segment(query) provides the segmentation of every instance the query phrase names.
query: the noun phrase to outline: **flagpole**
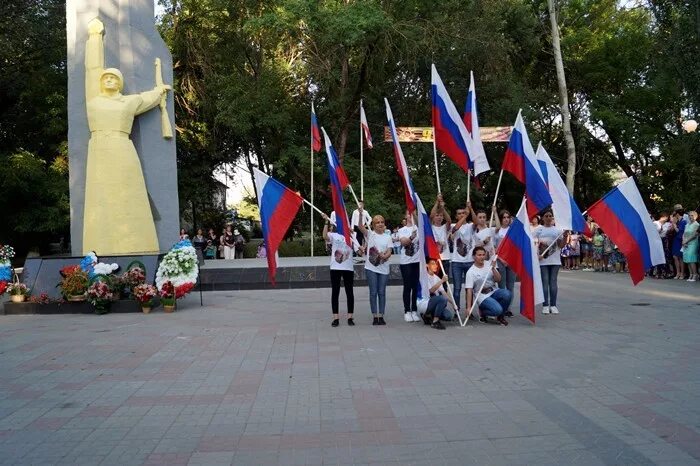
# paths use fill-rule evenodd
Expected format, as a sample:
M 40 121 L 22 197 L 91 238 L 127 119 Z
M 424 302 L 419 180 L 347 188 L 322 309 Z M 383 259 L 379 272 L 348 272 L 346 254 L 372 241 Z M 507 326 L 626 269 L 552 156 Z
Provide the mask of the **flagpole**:
M 364 199 L 364 191 L 363 170 L 364 166 L 363 159 L 364 144 L 363 139 L 363 135 L 362 118 L 360 118 L 360 129 L 359 133 L 360 139 L 360 167 L 361 171 L 360 174 L 361 194 L 360 198 Z M 360 101 L 360 115 L 362 115 L 362 98 Z
M 562 230 L 562 231 L 553 242 L 549 244 L 547 248 L 540 254 L 538 252 L 538 256 L 542 256 L 548 252 L 552 247 L 559 239 L 564 233 L 564 230 Z M 587 210 L 582 213 L 582 216 L 584 216 L 584 220 L 587 212 Z
M 314 206 L 313 205 L 314 195 L 314 168 L 313 161 L 314 157 L 313 142 L 313 120 L 312 125 L 310 133 L 310 180 L 311 188 L 310 193 L 311 201 L 310 205 Z M 311 257 L 314 257 L 314 216 L 310 215 L 310 253 Z M 312 101 L 312 112 L 314 111 Z
M 494 219 L 494 211 L 493 206 L 496 206 L 498 196 L 501 184 L 503 174 L 504 170 L 502 169 L 501 169 L 494 198 L 491 215 L 489 223 L 489 227 L 491 227 L 493 223 Z
M 471 173 L 469 169 L 467 172 L 468 179 L 467 188 L 468 189 L 467 196 L 467 203 L 470 203 L 470 194 L 471 188 L 470 190 L 471 180 Z
M 432 129 L 434 157 L 434 162 L 435 166 L 436 174 L 437 187 L 438 193 L 442 193 L 439 174 L 438 163 L 435 132 L 435 128 L 433 125 Z
M 329 216 L 319 209 L 314 205 L 310 202 L 304 198 L 301 198 L 303 202 L 310 206 L 311 208 L 323 216 L 328 217 L 330 222 L 336 225 L 336 223 L 331 220 Z
M 348 187 L 359 209 L 360 205 L 359 206 L 359 201 L 352 187 L 352 185 L 348 184 Z
M 463 326 L 461 317 L 459 313 L 459 306 L 455 303 L 453 294 L 452 287 L 449 282 L 449 276 L 446 282 L 448 289 L 448 297 L 454 308 L 460 324 L 460 326 Z M 447 275 L 443 265 L 442 259 L 439 259 L 438 262 L 444 277 Z

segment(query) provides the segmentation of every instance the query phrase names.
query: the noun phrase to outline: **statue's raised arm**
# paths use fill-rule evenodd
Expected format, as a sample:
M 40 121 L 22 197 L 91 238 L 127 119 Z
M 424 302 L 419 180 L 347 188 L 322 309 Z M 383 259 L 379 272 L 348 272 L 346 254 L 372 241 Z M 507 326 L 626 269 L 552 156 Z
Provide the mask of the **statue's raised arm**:
M 86 44 L 85 57 L 85 65 L 86 75 L 85 80 L 86 100 L 88 101 L 100 93 L 100 81 L 102 73 L 104 70 L 104 46 L 103 41 L 104 25 L 99 18 L 95 18 L 88 23 L 88 39 Z

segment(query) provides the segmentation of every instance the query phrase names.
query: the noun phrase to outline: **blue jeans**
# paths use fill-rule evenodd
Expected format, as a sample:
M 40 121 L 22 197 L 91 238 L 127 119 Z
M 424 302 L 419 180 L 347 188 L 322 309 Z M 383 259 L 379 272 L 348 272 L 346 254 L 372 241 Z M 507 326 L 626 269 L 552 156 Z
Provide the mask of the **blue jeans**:
M 427 307 L 426 314 L 432 315 L 433 317 L 437 317 L 442 320 L 451 321 L 453 317 L 453 313 L 447 308 L 448 299 L 443 295 L 439 294 L 434 296 L 431 296 Z
M 452 279 L 453 287 L 453 295 L 456 306 L 459 308 L 460 304 L 460 300 L 461 290 L 464 285 L 466 273 L 474 262 L 458 262 L 452 261 L 450 265 L 450 272 Z
M 544 306 L 556 306 L 557 302 L 558 285 L 557 282 L 558 273 L 560 266 L 558 265 L 540 265 L 544 297 Z
M 482 316 L 489 316 L 496 317 L 503 316 L 504 312 L 509 308 L 512 298 L 512 294 L 509 290 L 499 288 L 495 290 L 493 294 L 487 298 L 483 300 L 479 306 Z
M 385 310 L 386 298 L 386 288 L 389 276 L 388 274 L 381 274 L 365 269 L 367 281 L 369 288 L 370 308 L 372 314 L 378 314 L 383 315 Z
M 514 292 L 514 284 L 516 279 L 516 275 L 514 271 L 504 263 L 497 259 L 498 269 L 501 276 L 501 280 L 498 284 L 500 289 L 506 289 L 512 293 Z
M 399 265 L 403 281 L 403 295 L 404 313 L 413 312 L 417 312 L 417 296 L 420 285 L 420 265 L 417 261 L 416 263 L 404 264 Z

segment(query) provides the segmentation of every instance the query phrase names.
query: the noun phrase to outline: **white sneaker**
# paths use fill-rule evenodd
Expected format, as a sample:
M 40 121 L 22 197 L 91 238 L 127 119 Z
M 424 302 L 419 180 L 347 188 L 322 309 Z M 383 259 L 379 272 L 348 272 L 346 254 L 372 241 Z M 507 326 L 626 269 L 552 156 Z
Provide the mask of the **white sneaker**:
M 559 314 L 559 311 L 557 307 L 555 306 L 551 306 L 549 309 L 551 314 Z
M 413 322 L 412 314 L 410 312 L 406 312 L 405 314 L 404 312 L 404 318 L 405 322 Z
M 543 306 L 542 310 L 542 314 L 550 314 L 550 307 L 548 306 Z
M 411 315 L 414 323 L 415 322 L 421 322 L 422 320 L 422 319 L 417 312 L 412 312 Z

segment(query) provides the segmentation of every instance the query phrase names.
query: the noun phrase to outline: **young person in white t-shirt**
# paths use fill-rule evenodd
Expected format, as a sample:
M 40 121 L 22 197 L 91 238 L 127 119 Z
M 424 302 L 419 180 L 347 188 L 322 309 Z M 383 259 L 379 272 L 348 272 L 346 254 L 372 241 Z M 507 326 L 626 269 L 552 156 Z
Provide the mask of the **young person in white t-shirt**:
M 419 322 L 421 319 L 417 312 L 417 296 L 420 284 L 419 281 L 419 253 L 421 245 L 419 244 L 418 233 L 415 220 L 413 215 L 406 211 L 405 215 L 406 225 L 398 231 L 399 240 L 401 244 L 400 255 L 400 268 L 403 281 L 403 290 L 404 320 L 407 322 Z
M 476 305 L 479 309 L 481 322 L 486 322 L 488 316 L 495 317 L 498 322 L 503 325 L 508 325 L 505 314 L 512 300 L 512 295 L 507 289 L 498 289 L 497 282 L 501 280 L 501 277 L 497 267 L 496 261 L 486 261 L 486 253 L 485 248 L 481 246 L 476 246 L 473 252 L 475 261 L 467 273 L 465 283 L 467 306 L 467 313 L 471 308 L 476 298 Z M 474 295 L 478 293 L 476 297 Z
M 499 259 L 497 259 L 498 269 L 501 276 L 501 279 L 499 283 L 499 288 L 506 289 L 513 294 L 516 277 L 514 270 L 507 265 L 507 264 Z M 510 212 L 504 209 L 499 212 L 499 225 L 496 230 L 494 237 L 494 246 L 497 250 L 501 243 L 504 239 L 510 227 L 512 219 Z M 507 309 L 506 316 L 508 317 L 513 315 L 511 311 Z
M 451 321 L 453 317 L 453 313 L 447 308 L 448 300 L 443 286 L 447 281 L 447 275 L 443 275 L 442 278 L 438 276 L 439 264 L 436 259 L 429 258 L 426 266 L 428 274 L 428 278 L 429 296 L 421 299 L 418 303 L 418 307 L 421 312 L 421 317 L 425 325 L 430 325 L 435 329 L 446 329 L 440 320 Z
M 366 239 L 363 247 L 366 256 L 365 271 L 369 289 L 370 307 L 373 318 L 373 325 L 386 325 L 384 317 L 386 302 L 386 290 L 390 269 L 388 261 L 392 254 L 392 244 L 391 235 L 387 234 L 384 217 L 376 214 L 371 221 L 371 229 L 367 229 L 364 225 L 358 225 Z
M 440 251 L 440 257 L 445 274 L 449 276 L 450 272 L 450 263 L 451 255 L 448 242 L 451 225 L 451 219 L 444 202 L 441 194 L 438 194 L 430 215 L 432 231 Z M 442 271 L 438 265 L 438 275 L 442 277 Z M 447 283 L 445 283 L 445 289 L 447 289 Z
M 473 214 L 471 203 L 467 202 L 464 208 L 457 209 L 456 214 L 456 222 L 451 228 L 450 235 L 453 245 L 453 249 L 450 267 L 453 286 L 453 295 L 455 304 L 459 307 L 460 303 L 461 288 L 463 287 L 465 276 L 473 261 L 472 251 L 473 233 L 473 224 L 468 221 L 470 214 Z
M 330 219 L 324 214 L 325 225 L 323 231 L 323 237 L 326 242 L 331 244 L 330 274 L 332 291 L 331 298 L 331 304 L 333 317 L 332 326 L 336 328 L 339 324 L 339 297 L 341 281 L 343 281 L 347 300 L 347 322 L 350 327 L 355 325 L 353 316 L 354 310 L 354 294 L 353 289 L 354 273 L 354 269 L 352 257 L 353 248 L 347 245 L 344 236 L 335 232 L 335 228 L 330 225 Z M 358 244 L 354 242 L 355 250 Z
M 542 314 L 558 314 L 557 302 L 558 286 L 557 280 L 559 269 L 561 265 L 561 248 L 564 246 L 565 240 L 562 230 L 554 225 L 554 218 L 552 210 L 548 209 L 542 213 L 542 224 L 533 230 L 533 234 L 538 250 L 539 262 L 544 295 L 544 300 Z

